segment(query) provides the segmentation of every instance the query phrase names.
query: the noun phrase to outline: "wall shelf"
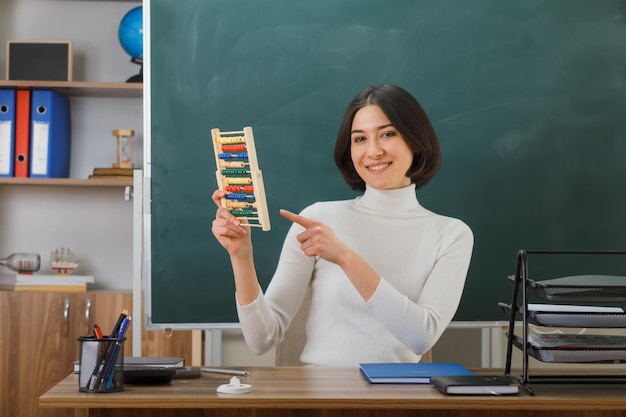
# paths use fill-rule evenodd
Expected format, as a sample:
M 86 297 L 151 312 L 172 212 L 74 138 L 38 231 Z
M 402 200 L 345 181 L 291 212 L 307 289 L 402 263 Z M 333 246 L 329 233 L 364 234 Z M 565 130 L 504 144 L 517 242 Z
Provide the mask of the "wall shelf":
M 0 80 L 0 89 L 9 89 L 13 88 L 24 89 L 51 89 L 67 96 L 74 97 L 119 98 L 132 98 L 141 99 L 143 95 L 143 83 L 109 82 L 94 82 L 74 81 L 70 82 L 58 81 L 30 81 Z M 132 186 L 133 182 L 132 177 L 125 179 L 99 179 L 63 178 L 0 178 L 0 185 L 31 185 L 99 187 Z
M 0 178 L 0 185 L 24 185 L 47 186 L 70 186 L 93 187 L 118 187 L 133 186 L 133 178 L 129 177 L 128 179 L 89 179 L 67 178 Z
M 69 82 L 61 81 L 28 81 L 0 80 L 0 88 L 47 89 L 51 89 L 71 97 L 106 97 L 129 98 L 143 98 L 143 83 L 107 82 L 95 82 L 73 81 Z

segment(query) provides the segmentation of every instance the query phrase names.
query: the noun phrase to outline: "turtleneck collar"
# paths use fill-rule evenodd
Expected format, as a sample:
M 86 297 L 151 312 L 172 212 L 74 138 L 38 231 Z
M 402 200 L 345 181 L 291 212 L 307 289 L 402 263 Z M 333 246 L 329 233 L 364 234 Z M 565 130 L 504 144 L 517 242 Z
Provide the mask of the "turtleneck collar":
M 372 188 L 366 185 L 366 189 L 363 195 L 355 198 L 355 205 L 357 208 L 377 212 L 384 212 L 385 215 L 404 213 L 410 212 L 414 214 L 416 209 L 422 209 L 417 199 L 415 191 L 415 184 L 411 184 L 404 188 L 389 190 L 380 190 Z

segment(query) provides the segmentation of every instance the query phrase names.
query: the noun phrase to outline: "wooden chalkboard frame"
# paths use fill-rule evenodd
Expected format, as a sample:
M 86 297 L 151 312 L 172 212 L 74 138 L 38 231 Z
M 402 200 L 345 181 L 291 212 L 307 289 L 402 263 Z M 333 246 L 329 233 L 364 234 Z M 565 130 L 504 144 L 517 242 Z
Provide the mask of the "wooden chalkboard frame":
M 147 321 L 151 327 L 209 328 L 237 326 L 231 271 L 227 256 L 209 232 L 214 209 L 209 197 L 214 188 L 209 129 L 253 126 L 272 219 L 272 232 L 254 235 L 257 266 L 263 288 L 269 283 L 288 224 L 275 213 L 282 207 L 296 212 L 315 201 L 354 198 L 331 161 L 334 138 L 343 110 L 354 93 L 374 82 L 394 82 L 414 93 L 431 118 L 442 144 L 443 164 L 440 172 L 417 196 L 427 209 L 464 220 L 475 233 L 475 248 L 463 297 L 455 321 L 490 322 L 507 320 L 496 305 L 510 296 L 508 277 L 514 269 L 516 252 L 522 247 L 538 250 L 621 250 L 626 220 L 625 168 L 626 102 L 624 97 L 626 29 L 621 1 L 554 0 L 549 2 L 430 0 L 416 2 L 408 0 L 358 0 L 303 2 L 278 0 L 260 5 L 254 1 L 149 0 L 144 6 L 150 8 L 150 49 L 147 61 L 151 126 L 146 131 L 149 154 L 146 164 L 151 196 L 147 288 Z M 626 269 L 624 259 L 612 264 L 574 257 L 558 263 L 536 265 L 542 279 L 571 274 L 609 274 Z

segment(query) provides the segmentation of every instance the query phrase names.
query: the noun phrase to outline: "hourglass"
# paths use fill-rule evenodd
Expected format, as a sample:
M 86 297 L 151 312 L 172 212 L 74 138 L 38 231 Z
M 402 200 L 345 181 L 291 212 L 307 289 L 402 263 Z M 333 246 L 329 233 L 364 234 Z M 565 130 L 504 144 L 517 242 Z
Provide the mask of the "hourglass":
M 112 164 L 113 168 L 133 168 L 133 141 L 134 131 L 127 129 L 117 129 L 112 131 L 112 134 L 117 137 L 117 161 Z

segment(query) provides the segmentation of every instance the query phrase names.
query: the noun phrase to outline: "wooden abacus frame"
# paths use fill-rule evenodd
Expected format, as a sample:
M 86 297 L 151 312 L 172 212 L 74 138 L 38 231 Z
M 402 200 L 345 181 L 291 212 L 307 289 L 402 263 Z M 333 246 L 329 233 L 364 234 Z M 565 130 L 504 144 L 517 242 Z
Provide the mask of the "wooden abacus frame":
M 244 127 L 242 131 L 234 131 L 222 132 L 217 127 L 211 130 L 217 170 L 216 176 L 219 189 L 227 193 L 227 198 L 222 198 L 222 206 L 229 209 L 236 217 L 247 220 L 241 224 L 256 227 L 261 227 L 264 232 L 271 229 L 262 174 L 259 168 L 252 127 Z M 252 197 L 254 201 L 249 201 Z

